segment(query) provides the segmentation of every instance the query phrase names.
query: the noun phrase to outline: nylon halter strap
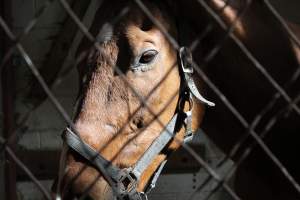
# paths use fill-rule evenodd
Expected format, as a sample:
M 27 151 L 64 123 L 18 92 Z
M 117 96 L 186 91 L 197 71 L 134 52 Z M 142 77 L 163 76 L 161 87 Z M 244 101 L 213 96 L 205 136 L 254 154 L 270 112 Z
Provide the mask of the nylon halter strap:
M 180 126 L 185 125 L 185 131 L 184 142 L 187 142 L 191 140 L 193 136 L 192 127 L 192 111 L 193 105 L 192 94 L 201 102 L 209 106 L 214 106 L 214 103 L 207 100 L 200 94 L 192 78 L 193 70 L 191 63 L 192 58 L 190 52 L 183 46 L 179 51 L 180 65 L 181 71 L 184 77 L 181 77 L 184 82 L 184 87 L 183 96 L 179 96 L 179 103 L 177 111 L 157 138 L 152 143 L 150 146 L 132 167 L 122 169 L 115 165 L 100 155 L 98 151 L 93 148 L 82 140 L 69 128 L 67 128 L 64 134 L 64 139 L 68 146 L 95 166 L 102 174 L 107 175 L 108 182 L 118 199 L 123 200 L 143 200 L 147 199 L 147 195 L 155 186 L 157 180 L 167 160 L 162 162 L 152 177 L 144 192 L 138 192 L 137 187 L 142 174 L 154 159 L 169 143 L 173 139 L 177 132 L 177 127 Z M 181 100 L 188 100 L 190 104 L 190 108 L 187 112 L 180 108 Z

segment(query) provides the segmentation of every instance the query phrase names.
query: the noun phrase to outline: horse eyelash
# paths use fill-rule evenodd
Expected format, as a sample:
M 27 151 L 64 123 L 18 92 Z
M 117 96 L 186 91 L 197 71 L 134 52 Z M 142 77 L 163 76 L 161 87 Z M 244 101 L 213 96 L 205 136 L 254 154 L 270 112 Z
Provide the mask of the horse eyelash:
M 154 66 L 151 64 L 150 65 L 146 64 L 141 64 L 143 65 L 139 65 L 132 68 L 132 71 L 135 72 L 145 72 L 150 70 L 153 69 Z

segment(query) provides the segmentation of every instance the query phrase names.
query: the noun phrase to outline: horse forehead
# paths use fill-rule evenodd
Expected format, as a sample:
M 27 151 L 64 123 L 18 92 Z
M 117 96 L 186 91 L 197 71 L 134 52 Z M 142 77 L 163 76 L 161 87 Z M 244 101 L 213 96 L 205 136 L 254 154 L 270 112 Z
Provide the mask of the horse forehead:
M 125 32 L 126 37 L 129 41 L 129 43 L 133 45 L 137 45 L 137 43 L 152 43 L 153 45 L 157 45 L 162 42 L 163 36 L 160 30 L 154 26 L 149 30 L 145 31 L 142 30 L 138 24 L 132 24 L 128 26 L 127 25 Z
M 134 47 L 138 47 L 139 44 L 142 45 L 142 43 L 148 43 L 158 47 L 165 44 L 167 42 L 165 37 L 161 30 L 156 26 L 152 25 L 150 28 L 146 29 L 143 28 L 143 21 L 140 20 L 149 20 L 150 19 L 140 18 L 141 19 L 138 21 L 129 21 L 127 25 L 123 29 L 122 33 L 128 41 L 129 44 Z M 156 18 L 163 26 L 168 28 L 168 30 L 170 26 L 169 21 L 169 19 L 162 19 L 160 15 L 159 17 Z M 175 28 L 172 32 L 176 32 Z

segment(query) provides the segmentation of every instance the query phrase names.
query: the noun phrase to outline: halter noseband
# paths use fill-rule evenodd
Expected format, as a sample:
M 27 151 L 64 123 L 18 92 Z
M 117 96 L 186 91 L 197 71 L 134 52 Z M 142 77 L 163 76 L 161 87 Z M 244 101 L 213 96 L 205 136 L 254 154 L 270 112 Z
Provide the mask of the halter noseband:
M 118 199 L 123 200 L 143 200 L 147 199 L 147 195 L 155 186 L 157 180 L 167 160 L 162 162 L 152 177 L 144 192 L 138 192 L 137 189 L 138 183 L 142 174 L 154 159 L 169 143 L 174 137 L 181 126 L 185 124 L 185 129 L 184 142 L 187 142 L 191 140 L 193 136 L 192 127 L 192 114 L 193 104 L 192 95 L 196 97 L 201 102 L 209 106 L 214 106 L 215 104 L 205 99 L 198 90 L 192 78 L 193 71 L 192 62 L 192 56 L 190 52 L 187 48 L 183 47 L 179 49 L 180 69 L 181 78 L 183 82 L 180 93 L 179 100 L 176 113 L 174 115 L 160 134 L 152 143 L 137 162 L 131 167 L 122 169 L 107 160 L 99 154 L 100 153 L 86 143 L 68 127 L 66 130 L 63 137 L 68 146 L 94 165 L 102 174 L 108 177 L 103 176 L 108 182 Z M 181 106 L 182 100 L 186 101 L 188 100 L 190 104 L 190 109 L 186 112 Z

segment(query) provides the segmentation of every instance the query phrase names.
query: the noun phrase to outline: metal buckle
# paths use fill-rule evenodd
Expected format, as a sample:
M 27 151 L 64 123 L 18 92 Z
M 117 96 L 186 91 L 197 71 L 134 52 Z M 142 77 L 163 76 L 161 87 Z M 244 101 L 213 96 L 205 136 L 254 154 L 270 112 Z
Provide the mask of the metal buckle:
M 146 193 L 142 192 L 140 192 L 141 199 L 144 200 L 148 200 L 148 197 Z
M 191 93 L 188 90 L 187 92 L 186 90 L 185 95 L 188 95 L 188 99 L 187 97 L 180 97 L 179 102 L 179 110 L 183 112 L 185 112 L 184 110 L 185 108 L 185 102 L 188 101 L 189 105 L 188 103 L 189 108 L 188 106 L 188 111 L 186 112 L 190 111 L 192 111 L 194 106 L 194 101 L 193 101 Z
M 187 48 L 185 47 L 181 47 L 179 50 L 179 55 L 182 69 L 184 73 L 187 73 L 192 74 L 193 72 L 193 68 L 191 64 L 190 63 L 192 62 L 188 62 L 188 60 L 192 61 L 192 55 L 191 51 Z
M 179 110 L 185 114 L 184 125 L 185 123 L 185 134 L 183 139 L 184 141 L 184 143 L 190 142 L 193 138 L 192 123 L 192 116 L 193 106 L 194 102 L 193 101 L 192 95 L 190 92 L 186 92 L 188 93 L 184 93 L 189 96 L 188 97 L 186 96 L 182 98 L 180 98 L 179 103 Z M 185 104 L 186 100 L 189 104 L 189 106 L 187 111 L 185 111 Z
M 123 196 L 130 194 L 130 193 L 135 192 L 137 185 L 137 179 L 135 175 L 131 172 L 131 168 L 127 168 L 129 169 L 123 169 L 117 184 L 118 184 L 119 193 Z

